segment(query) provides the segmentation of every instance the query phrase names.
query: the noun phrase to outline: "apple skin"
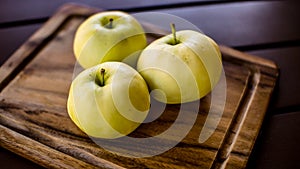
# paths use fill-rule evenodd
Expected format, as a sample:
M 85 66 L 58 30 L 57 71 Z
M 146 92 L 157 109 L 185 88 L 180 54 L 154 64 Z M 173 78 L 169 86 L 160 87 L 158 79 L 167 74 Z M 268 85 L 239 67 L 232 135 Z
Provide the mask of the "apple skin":
M 110 11 L 106 12 L 102 12 L 95 14 L 91 16 L 82 23 L 78 28 L 75 35 L 73 44 L 73 48 L 74 54 L 76 58 L 80 65 L 84 68 L 88 68 L 107 61 L 122 61 L 128 57 L 132 57 L 128 63 L 132 66 L 135 66 L 140 51 L 146 47 L 147 43 L 146 37 L 143 29 L 139 22 L 132 16 L 126 13 L 119 11 Z M 111 28 L 108 28 L 110 22 L 109 19 L 113 19 Z
M 127 135 L 133 131 L 143 122 L 147 115 L 150 108 L 150 97 L 146 83 L 140 74 L 134 69 L 125 63 L 119 62 L 106 62 L 84 70 L 73 80 L 69 91 L 69 95 L 67 103 L 67 107 L 68 113 L 73 122 L 83 131 L 90 136 L 98 138 L 105 138 L 109 139 L 121 137 Z M 100 86 L 96 79 L 100 77 L 99 72 L 101 68 L 105 69 L 104 77 L 104 86 Z
M 137 69 L 146 81 L 150 89 L 153 93 L 153 97 L 158 101 L 170 104 L 176 104 L 189 102 L 197 100 L 208 94 L 218 82 L 220 78 L 222 70 L 222 62 L 221 53 L 217 44 L 210 38 L 202 33 L 190 30 L 184 30 L 176 32 L 176 34 L 178 43 L 174 44 L 174 36 L 171 34 L 160 38 L 154 41 L 144 49 L 139 58 L 137 64 Z

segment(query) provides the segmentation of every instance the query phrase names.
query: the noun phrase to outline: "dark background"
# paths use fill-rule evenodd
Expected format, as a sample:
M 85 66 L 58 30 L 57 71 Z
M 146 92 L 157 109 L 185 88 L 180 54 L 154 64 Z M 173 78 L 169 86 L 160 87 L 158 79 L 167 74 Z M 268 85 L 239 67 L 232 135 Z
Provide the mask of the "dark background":
M 53 1 L 45 0 L 0 0 L 0 67 L 10 55 L 17 49 L 38 29 L 51 17 L 58 7 L 67 2 L 76 2 L 107 10 L 122 10 L 132 13 L 149 11 L 162 12 L 176 15 L 185 19 L 191 22 L 197 26 L 206 34 L 212 38 L 218 43 L 224 45 L 252 54 L 275 61 L 280 68 L 280 76 L 276 87 L 264 122 L 259 136 L 248 164 L 248 168 L 267 168 L 278 169 L 276 168 L 289 169 L 300 168 L 300 145 L 300 72 L 300 1 L 217 1 L 195 0 L 92 0 L 79 0 L 75 1 L 63 0 L 57 0 Z M 0 168 L 40 168 L 39 166 L 5 149 L 0 147 Z

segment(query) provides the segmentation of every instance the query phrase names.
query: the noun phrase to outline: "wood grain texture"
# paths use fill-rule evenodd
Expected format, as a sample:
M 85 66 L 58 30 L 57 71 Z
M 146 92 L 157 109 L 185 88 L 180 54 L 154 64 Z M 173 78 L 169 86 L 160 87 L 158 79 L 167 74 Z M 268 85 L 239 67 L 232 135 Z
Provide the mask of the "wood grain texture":
M 224 109 L 217 105 L 211 105 L 212 95 L 208 95 L 200 101 L 199 113 L 194 124 L 184 139 L 171 149 L 156 156 L 140 158 L 133 158 L 110 152 L 101 147 L 77 128 L 68 116 L 66 109 L 66 102 L 76 62 L 72 49 L 73 40 L 76 29 L 86 17 L 101 10 L 92 8 L 73 5 L 65 5 L 15 53 L 0 69 L 0 114 L 1 146 L 2 146 L 43 166 L 57 168 L 80 168 L 84 167 L 119 168 L 220 168 L 221 166 L 231 168 L 243 168 L 246 164 L 259 131 L 277 78 L 277 67 L 273 62 L 250 55 L 222 46 L 221 50 L 224 58 L 224 68 L 226 76 L 226 100 Z M 149 137 L 154 136 L 168 129 L 175 121 L 181 105 L 168 105 L 161 116 L 155 120 L 141 125 L 137 130 L 130 134 L 130 137 Z M 216 129 L 210 137 L 204 143 L 198 143 L 199 135 L 208 122 L 213 124 L 219 118 L 220 120 Z M 122 151 L 126 151 L 121 139 L 100 142 L 105 146 Z M 196 102 L 186 103 L 184 110 L 187 117 L 191 116 L 191 107 L 197 106 Z M 170 136 L 163 139 L 161 144 L 152 146 L 156 149 L 164 149 L 164 143 L 172 142 L 174 138 Z M 142 148 L 147 149 L 146 145 L 136 144 L 128 147 L 143 152 Z M 148 38 L 149 42 L 158 37 L 149 33 Z M 191 124 L 187 121 L 181 124 L 181 128 L 186 128 Z M 213 114 L 208 114 L 211 106 L 215 108 Z M 144 25 L 146 29 L 156 29 L 148 25 Z

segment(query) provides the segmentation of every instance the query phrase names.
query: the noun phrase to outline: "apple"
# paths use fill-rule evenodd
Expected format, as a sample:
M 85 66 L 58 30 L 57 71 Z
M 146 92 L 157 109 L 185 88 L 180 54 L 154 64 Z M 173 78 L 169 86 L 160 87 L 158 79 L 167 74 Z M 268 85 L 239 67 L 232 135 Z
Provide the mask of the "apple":
M 98 138 L 106 138 L 108 139 L 122 137 L 132 132 L 143 122 L 147 115 L 150 107 L 150 98 L 147 85 L 141 75 L 134 69 L 125 63 L 119 62 L 105 62 L 82 71 L 71 83 L 67 104 L 68 113 L 73 122 L 83 131 L 90 136 Z
M 132 16 L 126 13 L 119 11 L 110 11 L 106 12 L 102 12 L 92 15 L 81 24 L 80 25 L 77 30 L 74 38 L 73 47 L 74 54 L 76 58 L 80 65 L 84 68 L 88 68 L 107 61 L 119 61 L 128 60 L 128 64 L 134 66 L 136 62 L 141 50 L 145 48 L 147 44 L 146 37 L 143 29 L 139 22 Z M 126 58 L 130 56 L 130 59 Z
M 197 100 L 203 97 L 209 93 L 217 83 L 220 78 L 222 70 L 222 62 L 221 53 L 216 42 L 209 37 L 199 32 L 191 30 L 183 30 L 176 32 L 174 24 L 171 24 L 172 34 L 164 36 L 154 41 L 145 48 L 138 59 L 137 66 L 138 71 L 146 81 L 155 99 L 161 102 L 172 104 L 184 103 Z

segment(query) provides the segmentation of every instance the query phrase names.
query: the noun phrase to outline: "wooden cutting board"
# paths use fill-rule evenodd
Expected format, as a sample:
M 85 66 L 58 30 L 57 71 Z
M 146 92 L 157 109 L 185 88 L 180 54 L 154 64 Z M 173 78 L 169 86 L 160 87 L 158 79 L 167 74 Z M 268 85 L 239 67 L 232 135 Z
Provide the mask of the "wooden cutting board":
M 224 110 L 216 108 L 215 116 L 208 113 L 211 107 L 218 107 L 218 105 L 210 105 L 212 97 L 208 95 L 200 101 L 200 107 L 194 123 L 186 136 L 176 146 L 165 152 L 151 157 L 134 158 L 108 151 L 100 146 L 78 129 L 70 119 L 66 110 L 66 101 L 73 76 L 74 66 L 76 62 L 72 49 L 74 34 L 78 26 L 90 15 L 101 10 L 89 7 L 72 4 L 66 4 L 59 9 L 35 34 L 18 49 L 0 69 L 0 145 L 5 148 L 37 163 L 48 168 L 171 168 L 244 168 L 246 164 L 262 124 L 271 95 L 275 85 L 279 70 L 273 62 L 237 51 L 221 45 L 226 82 L 226 99 Z M 148 137 L 157 135 L 168 129 L 177 117 L 181 105 L 167 105 L 165 110 L 161 116 L 155 120 L 141 125 L 130 137 Z M 200 131 L 207 130 L 210 121 L 215 124 L 217 129 L 203 143 L 199 142 Z M 144 24 L 145 29 L 160 33 L 160 30 L 148 24 Z M 158 37 L 154 34 L 148 34 L 149 43 Z M 162 145 L 152 145 L 158 149 L 163 148 Z M 132 146 L 137 147 L 142 146 L 137 144 Z M 118 143 L 118 139 L 111 141 Z M 185 113 L 189 115 L 188 108 Z M 166 137 L 164 141 L 170 141 Z M 214 123 L 216 119 L 218 123 Z

